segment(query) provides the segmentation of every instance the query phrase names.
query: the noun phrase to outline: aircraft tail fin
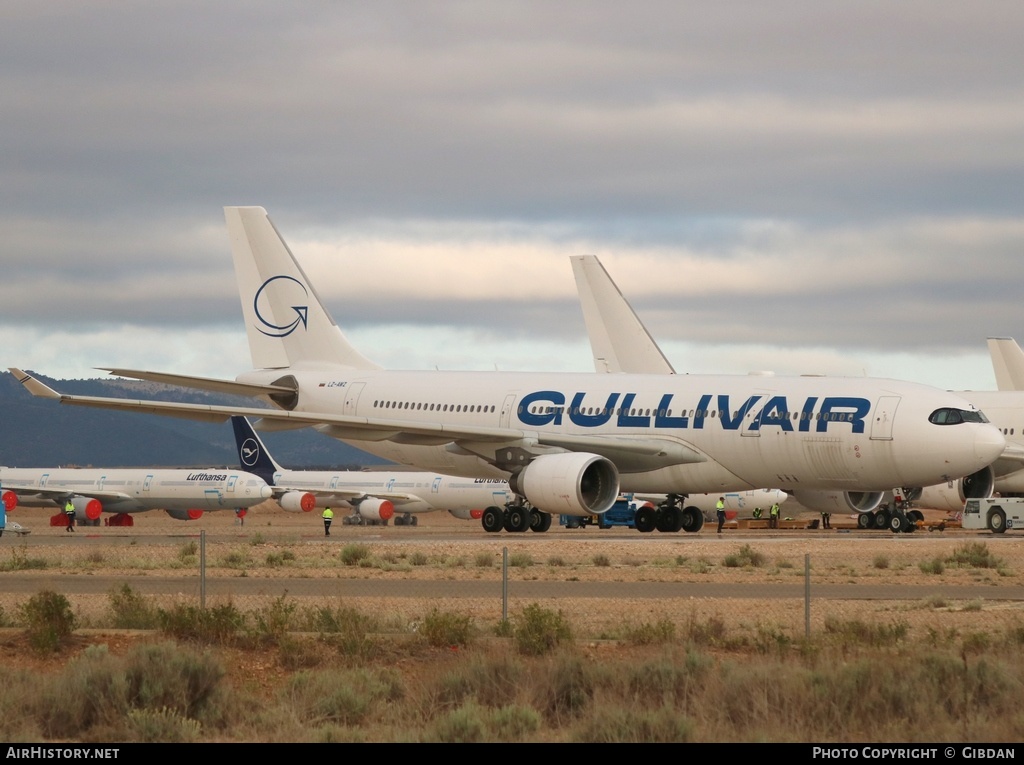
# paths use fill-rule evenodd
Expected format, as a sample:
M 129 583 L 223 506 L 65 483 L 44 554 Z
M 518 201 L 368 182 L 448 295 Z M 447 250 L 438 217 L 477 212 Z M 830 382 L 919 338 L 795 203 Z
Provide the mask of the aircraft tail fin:
M 281 470 L 280 466 L 275 462 L 267 449 L 252 427 L 247 418 L 240 416 L 232 416 L 231 421 L 235 436 L 237 452 L 241 469 L 253 473 L 264 480 L 270 486 L 275 486 L 275 473 Z
M 1001 391 L 1024 391 L 1024 352 L 1013 338 L 988 338 L 988 344 L 992 361 L 997 384 L 997 389 Z
M 362 369 L 378 369 L 382 368 L 363 356 L 350 344 L 319 298 L 313 286 L 263 209 L 259 207 L 224 207 L 236 275 L 253 365 L 257 369 L 283 369 L 312 361 Z
M 675 374 L 674 369 L 596 256 L 570 256 L 597 372 L 649 374 Z

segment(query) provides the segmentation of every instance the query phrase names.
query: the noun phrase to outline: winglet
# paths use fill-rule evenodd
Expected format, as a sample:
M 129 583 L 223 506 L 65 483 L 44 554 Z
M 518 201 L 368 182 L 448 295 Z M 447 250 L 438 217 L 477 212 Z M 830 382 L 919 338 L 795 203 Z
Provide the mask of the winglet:
M 9 368 L 10 373 L 34 396 L 38 397 L 54 399 L 61 399 L 62 395 L 22 370 L 15 368 Z

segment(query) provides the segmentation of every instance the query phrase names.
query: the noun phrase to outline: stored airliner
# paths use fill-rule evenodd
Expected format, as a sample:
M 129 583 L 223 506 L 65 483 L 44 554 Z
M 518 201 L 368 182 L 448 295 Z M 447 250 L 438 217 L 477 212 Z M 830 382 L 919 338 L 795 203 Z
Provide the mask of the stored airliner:
M 227 207 L 225 213 L 254 369 L 230 381 L 139 370 L 107 369 L 111 374 L 264 398 L 277 409 L 202 405 L 60 394 L 19 369 L 10 369 L 32 394 L 56 399 L 64 404 L 121 409 L 221 422 L 235 414 L 259 419 L 260 429 L 310 427 L 388 460 L 446 474 L 508 480 L 516 499 L 504 510 L 503 526 L 528 529 L 531 513 L 522 511 L 525 502 L 542 512 L 580 516 L 605 512 L 622 492 L 686 495 L 693 492 L 742 491 L 765 487 L 868 492 L 947 481 L 980 470 L 1005 453 L 1005 439 L 978 408 L 960 396 L 916 383 L 874 378 L 762 377 L 711 375 L 617 375 L 593 373 L 388 371 L 363 356 L 348 342 L 262 207 Z M 665 509 L 684 529 L 700 527 L 676 505 Z
M 352 514 L 343 521 L 358 524 L 394 520 L 394 525 L 418 525 L 417 515 L 446 509 L 455 518 L 480 520 L 488 507 L 504 508 L 513 498 L 506 481 L 498 479 L 478 479 L 412 471 L 325 471 L 287 470 L 278 465 L 245 417 L 231 417 L 241 467 L 264 479 L 272 488 L 274 498 L 284 510 L 292 512 L 309 512 L 316 508 L 339 507 L 351 508 Z M 533 513 L 530 529 L 541 532 L 550 527 L 550 515 Z M 500 531 L 500 527 L 486 530 Z
M 571 261 L 596 366 L 611 371 L 675 374 L 659 347 L 599 260 L 593 256 L 572 256 Z M 792 490 L 796 500 L 809 509 L 827 512 L 859 512 L 858 521 L 862 527 L 890 528 L 895 531 L 914 530 L 908 520 L 919 519 L 913 510 L 903 517 L 893 501 L 897 494 L 923 507 L 962 511 L 964 499 L 989 496 L 994 488 L 1003 492 L 1024 491 L 1024 467 L 1018 459 L 1001 459 L 994 463 L 957 480 L 924 487 L 903 486 L 894 492 L 853 493 L 842 491 L 822 491 Z M 1024 425 L 1024 396 L 994 392 L 964 391 L 959 394 L 983 410 L 1000 425 L 1006 438 L 1018 447 L 1024 447 L 1019 437 L 1020 429 L 1005 424 L 1012 422 Z M 1000 390 L 1024 390 L 1024 354 L 1011 338 L 989 338 L 989 345 Z
M 31 507 L 64 507 L 69 498 L 75 507 L 76 520 L 83 523 L 98 521 L 102 513 L 113 513 L 108 525 L 132 525 L 130 514 L 161 509 L 177 520 L 196 520 L 209 510 L 249 508 L 272 497 L 273 491 L 261 477 L 247 472 L 217 468 L 190 470 L 168 469 L 20 468 L 0 467 L 0 480 L 3 484 L 5 505 Z

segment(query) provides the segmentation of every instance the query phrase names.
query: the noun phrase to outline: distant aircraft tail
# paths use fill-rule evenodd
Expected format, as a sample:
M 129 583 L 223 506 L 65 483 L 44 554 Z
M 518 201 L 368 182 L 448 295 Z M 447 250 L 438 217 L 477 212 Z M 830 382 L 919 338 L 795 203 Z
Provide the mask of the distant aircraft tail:
M 241 469 L 254 474 L 261 478 L 270 486 L 275 486 L 275 473 L 280 472 L 281 468 L 275 461 L 246 418 L 241 416 L 232 416 L 231 420 L 236 442 L 236 448 Z
M 571 256 L 571 261 L 597 372 L 659 374 L 674 374 L 674 369 L 596 256 Z
M 1024 391 L 1024 352 L 1013 338 L 988 338 L 988 344 L 997 384 L 997 389 L 1001 391 Z
M 320 300 L 315 290 L 262 207 L 225 207 L 225 213 L 236 275 L 253 365 L 255 369 L 282 369 L 312 362 L 364 369 L 382 368 L 363 356 L 350 344 Z

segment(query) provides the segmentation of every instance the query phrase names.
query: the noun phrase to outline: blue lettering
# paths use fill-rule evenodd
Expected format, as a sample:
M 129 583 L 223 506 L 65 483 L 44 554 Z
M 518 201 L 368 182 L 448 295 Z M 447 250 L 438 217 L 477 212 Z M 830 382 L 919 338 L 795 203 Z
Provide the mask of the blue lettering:
M 829 421 L 837 420 L 850 422 L 853 434 L 864 433 L 865 427 L 865 419 L 870 409 L 870 402 L 864 399 L 848 397 L 827 397 L 822 401 L 821 416 L 816 431 L 820 433 L 826 432 Z
M 752 396 L 741 406 L 734 416 L 730 415 L 729 398 L 727 395 L 719 395 L 718 400 L 722 425 L 725 430 L 737 430 L 742 423 L 743 420 L 760 396 Z M 752 431 L 757 429 L 757 424 L 755 420 L 751 427 Z
M 813 418 L 814 411 L 814 407 L 817 401 L 817 397 L 811 397 L 806 400 L 800 414 L 800 420 L 798 428 L 798 432 L 808 432 L 810 428 L 810 423 Z
M 569 417 L 572 422 L 583 427 L 595 427 L 607 423 L 610 419 L 619 394 L 615 393 L 610 394 L 604 408 L 599 408 L 597 414 L 591 415 L 583 414 L 582 409 L 585 393 L 577 392 L 573 399 L 569 411 Z
M 518 413 L 519 419 L 526 425 L 541 426 L 553 424 L 561 425 L 561 416 L 565 401 L 564 395 L 556 391 L 539 391 L 527 395 L 522 400 L 519 406 Z M 530 407 L 537 402 L 547 402 L 553 405 L 549 412 L 549 407 L 541 407 L 541 413 L 530 413 Z
M 793 428 L 785 396 L 775 396 L 768 401 L 762 409 L 759 420 L 752 425 L 751 429 L 757 428 L 759 429 L 768 426 L 777 426 L 788 432 L 792 432 Z
M 650 417 L 636 416 L 629 414 L 636 396 L 636 393 L 628 393 L 623 396 L 621 409 L 617 419 L 617 427 L 639 427 L 641 428 L 650 427 Z
M 663 394 L 656 413 L 654 425 L 655 428 L 688 428 L 688 419 L 685 414 L 684 408 L 682 416 L 676 417 L 669 416 L 673 394 Z

